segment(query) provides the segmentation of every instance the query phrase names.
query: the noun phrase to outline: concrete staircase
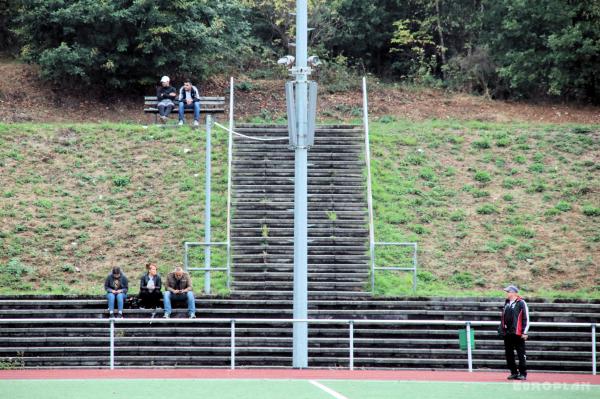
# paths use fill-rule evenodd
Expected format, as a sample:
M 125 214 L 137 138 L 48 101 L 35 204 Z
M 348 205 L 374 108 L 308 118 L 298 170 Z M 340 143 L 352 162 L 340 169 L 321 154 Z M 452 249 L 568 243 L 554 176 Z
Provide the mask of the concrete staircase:
M 309 225 L 308 267 L 309 296 L 314 298 L 339 295 L 368 296 L 365 290 L 368 280 L 368 239 L 365 179 L 363 173 L 364 131 L 355 125 L 320 126 L 315 133 L 315 144 L 309 151 L 308 213 Z M 294 151 L 288 148 L 288 141 L 259 141 L 237 136 L 234 142 L 233 169 L 233 206 L 232 227 L 233 291 L 248 298 L 291 298 L 293 287 L 294 189 Z M 238 125 L 235 130 L 250 137 L 267 138 L 287 137 L 287 127 L 281 126 Z
M 144 309 L 126 309 L 124 322 L 116 325 L 116 367 L 230 367 L 230 318 L 281 319 L 292 317 L 292 300 L 255 300 L 234 295 L 230 298 L 201 297 L 197 301 L 199 319 L 185 324 L 153 321 L 149 318 L 151 311 Z M 99 324 L 92 321 L 107 317 L 105 300 L 98 297 L 75 298 L 57 297 L 2 297 L 0 301 L 0 363 L 14 367 L 108 367 L 109 324 Z M 415 325 L 384 325 L 373 323 L 355 325 L 354 360 L 356 368 L 433 369 L 466 369 L 466 353 L 458 349 L 457 326 L 433 326 L 426 323 Z M 394 320 L 498 320 L 501 302 L 482 298 L 427 298 L 359 299 L 351 296 L 309 301 L 309 317 L 317 319 Z M 528 345 L 528 364 L 532 371 L 550 371 L 591 372 L 591 328 L 562 328 L 536 327 L 531 329 Z M 236 323 L 236 366 L 241 367 L 292 367 L 292 330 L 289 323 L 240 323 Z M 309 329 L 309 367 L 348 367 L 348 325 L 344 323 L 331 324 L 310 324 Z M 554 303 L 530 300 L 531 320 L 555 322 L 597 322 L 600 316 L 600 303 Z M 495 327 L 475 327 L 476 348 L 473 353 L 475 369 L 504 370 L 503 342 L 497 337 Z M 50 322 L 57 317 L 90 319 L 73 324 Z M 185 317 L 185 309 L 175 309 L 175 317 Z M 225 319 L 218 323 L 203 323 L 206 318 Z M 20 318 L 22 323 L 6 323 L 6 318 Z M 49 322 L 30 322 L 36 318 L 46 318 Z

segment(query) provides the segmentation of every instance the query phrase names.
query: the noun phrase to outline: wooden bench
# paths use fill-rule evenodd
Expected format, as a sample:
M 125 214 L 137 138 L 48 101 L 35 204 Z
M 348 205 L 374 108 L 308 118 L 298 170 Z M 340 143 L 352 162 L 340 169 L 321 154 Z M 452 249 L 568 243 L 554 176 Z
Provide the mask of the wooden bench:
M 216 114 L 221 114 L 225 112 L 224 106 L 225 104 L 225 97 L 200 97 L 200 110 L 201 114 L 205 113 Z M 158 117 L 159 113 L 158 108 L 158 100 L 156 96 L 144 96 L 144 113 L 149 114 L 154 114 L 155 118 L 155 123 L 158 123 Z M 179 101 L 175 99 L 173 101 L 174 105 L 172 113 L 178 114 L 179 110 Z M 193 113 L 193 108 L 186 108 L 184 113 Z

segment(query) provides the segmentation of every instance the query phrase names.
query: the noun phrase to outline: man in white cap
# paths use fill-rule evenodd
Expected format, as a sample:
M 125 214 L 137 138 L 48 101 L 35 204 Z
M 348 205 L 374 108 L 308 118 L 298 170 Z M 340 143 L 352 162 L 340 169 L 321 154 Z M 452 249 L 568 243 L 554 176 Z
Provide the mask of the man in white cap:
M 166 122 L 174 107 L 173 99 L 175 99 L 177 95 L 177 91 L 174 87 L 170 85 L 170 78 L 167 76 L 163 76 L 161 79 L 161 86 L 157 90 L 158 108 L 161 121 L 164 123 Z
M 528 338 L 529 322 L 529 313 L 527 304 L 518 293 L 519 291 L 517 287 L 513 285 L 508 285 L 504 290 L 506 294 L 506 298 L 501 317 L 501 324 L 498 330 L 499 334 L 504 338 L 504 342 L 507 365 L 511 373 L 508 377 L 509 380 L 526 380 L 527 374 L 525 342 Z M 515 349 L 519 360 L 519 365 L 518 370 L 515 361 Z

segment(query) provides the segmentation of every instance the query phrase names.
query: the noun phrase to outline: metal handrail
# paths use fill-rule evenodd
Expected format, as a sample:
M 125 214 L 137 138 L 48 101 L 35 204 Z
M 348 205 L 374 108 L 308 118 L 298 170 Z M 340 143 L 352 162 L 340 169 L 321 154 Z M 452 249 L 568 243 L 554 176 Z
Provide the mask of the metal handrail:
M 367 171 L 367 196 L 369 225 L 369 247 L 371 263 L 371 284 L 372 292 L 374 292 L 374 286 L 375 254 L 374 218 L 372 194 L 371 168 L 370 153 L 369 125 L 368 116 L 367 84 L 366 77 L 363 77 L 362 87 L 363 89 L 363 122 L 365 133 L 365 159 Z
M 179 324 L 229 324 L 231 329 L 230 340 L 231 357 L 230 368 L 235 369 L 235 346 L 236 336 L 235 331 L 237 323 L 254 324 L 290 324 L 297 323 L 320 324 L 347 324 L 349 329 L 349 369 L 354 370 L 354 326 L 358 324 L 403 325 L 428 325 L 465 326 L 467 330 L 467 365 L 470 373 L 473 369 L 472 349 L 470 339 L 470 327 L 475 326 L 497 326 L 499 322 L 493 321 L 427 320 L 392 320 L 370 319 L 287 319 L 265 318 L 258 319 L 246 318 L 213 318 L 179 319 L 146 318 L 124 319 L 65 318 L 21 318 L 17 319 L 0 319 L 1 324 L 36 324 L 49 323 L 80 324 L 84 323 L 93 324 L 109 324 L 110 336 L 109 358 L 110 370 L 114 369 L 115 351 L 115 326 L 122 324 L 146 324 L 150 323 Z M 591 328 L 592 358 L 592 374 L 597 375 L 596 330 L 596 323 L 568 322 L 532 322 L 528 324 L 533 327 Z
M 373 201 L 372 194 L 371 161 L 370 154 L 369 122 L 368 113 L 367 82 L 366 77 L 363 77 L 362 83 L 363 97 L 363 122 L 365 133 L 365 159 L 367 171 L 367 199 L 369 223 L 369 248 L 371 264 L 371 292 L 375 293 L 375 270 L 413 271 L 413 293 L 416 292 L 417 278 L 417 260 L 416 256 L 417 250 L 417 243 L 404 243 L 382 242 L 375 242 Z M 375 248 L 377 245 L 386 246 L 414 246 L 413 259 L 413 266 L 409 268 L 405 267 L 376 267 L 375 254 Z
M 409 246 L 413 247 L 412 262 L 412 267 L 389 266 L 385 267 L 379 267 L 375 266 L 375 253 L 372 257 L 373 261 L 372 263 L 371 278 L 371 287 L 373 293 L 375 289 L 375 271 L 378 270 L 401 271 L 411 271 L 413 275 L 412 281 L 412 285 L 413 293 L 416 292 L 417 284 L 417 256 L 418 244 L 415 242 L 375 242 L 373 246 Z
M 211 267 L 209 263 L 209 265 L 202 268 L 189 266 L 189 248 L 198 246 L 202 247 L 223 246 L 230 247 L 228 240 L 227 242 L 184 242 L 184 271 L 202 271 L 210 274 L 211 271 L 227 271 L 227 288 L 230 289 L 230 265 L 228 261 L 225 267 Z
M 231 251 L 231 207 L 232 185 L 232 167 L 233 137 L 231 132 L 234 128 L 234 78 L 230 77 L 230 98 L 229 121 L 228 144 L 228 157 L 227 200 L 227 223 L 226 227 L 227 257 L 226 264 L 227 262 L 227 288 L 230 289 Z

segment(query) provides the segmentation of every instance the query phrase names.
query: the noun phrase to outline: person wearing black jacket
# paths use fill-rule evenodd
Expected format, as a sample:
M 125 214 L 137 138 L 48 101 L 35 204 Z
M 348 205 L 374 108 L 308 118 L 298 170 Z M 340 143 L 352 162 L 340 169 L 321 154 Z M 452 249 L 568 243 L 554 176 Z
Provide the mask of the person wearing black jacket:
M 117 302 L 118 314 L 119 319 L 123 317 L 123 312 L 124 302 L 127 296 L 128 286 L 128 280 L 124 274 L 121 271 L 120 267 L 113 267 L 111 272 L 107 277 L 105 281 L 104 286 L 108 303 L 109 316 L 112 318 L 114 315 L 115 300 Z
M 144 308 L 152 308 L 156 309 L 159 305 L 162 298 L 161 286 L 162 284 L 161 278 L 157 271 L 157 266 L 150 262 L 147 266 L 147 273 L 142 276 L 140 280 L 140 293 L 139 291 L 140 306 Z
M 507 293 L 501 316 L 501 324 L 498 330 L 500 335 L 504 338 L 504 343 L 507 365 L 511 373 L 508 377 L 509 380 L 526 380 L 527 376 L 526 355 L 525 342 L 528 338 L 529 322 L 529 313 L 527 304 L 518 293 L 518 289 L 515 285 L 510 285 L 503 290 Z M 519 360 L 519 365 L 518 370 L 515 361 L 515 349 Z
M 158 109 L 161 121 L 166 122 L 174 107 L 173 101 L 177 96 L 177 91 L 174 87 L 170 85 L 170 78 L 167 76 L 163 76 L 161 79 L 161 86 L 157 90 Z

